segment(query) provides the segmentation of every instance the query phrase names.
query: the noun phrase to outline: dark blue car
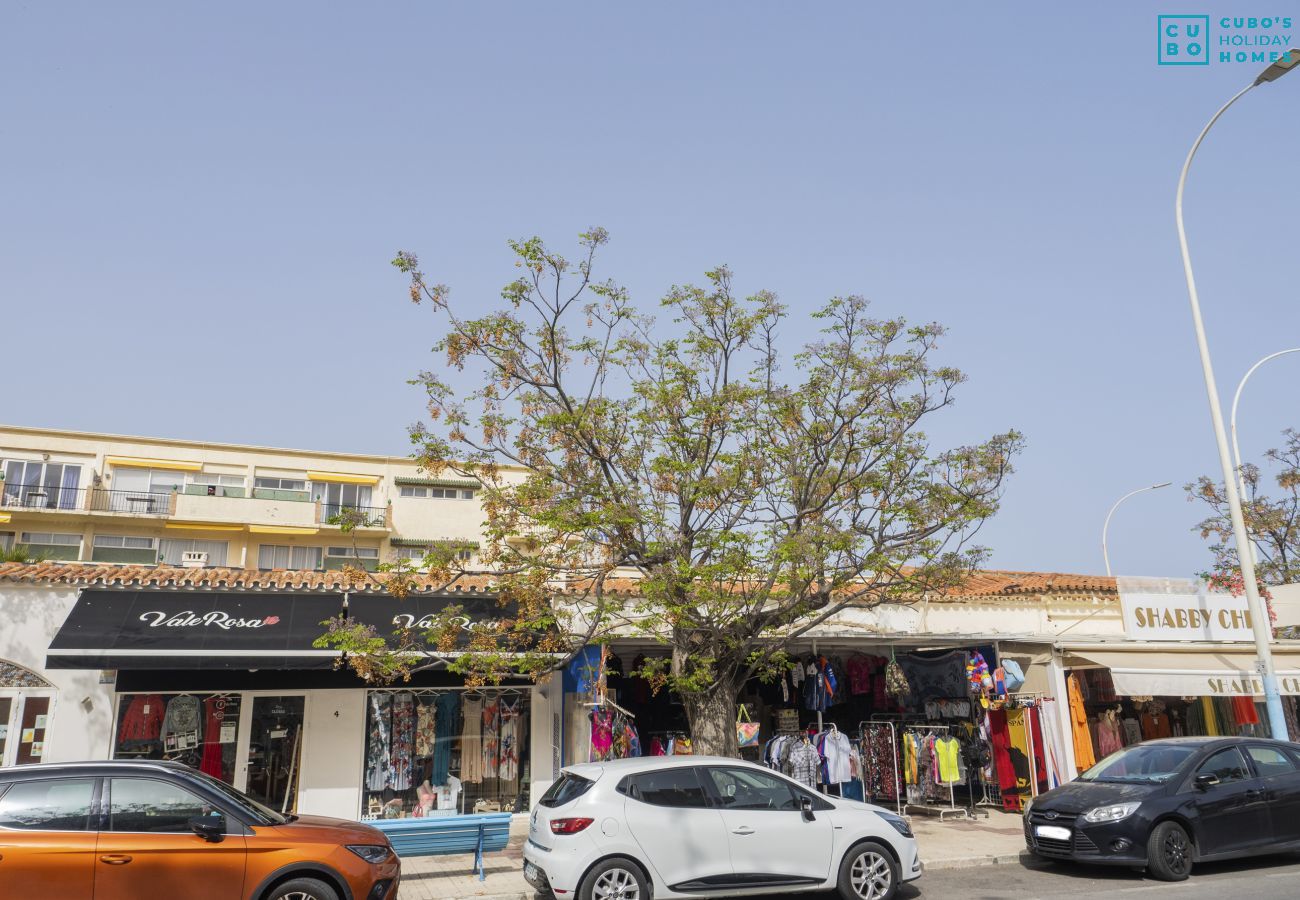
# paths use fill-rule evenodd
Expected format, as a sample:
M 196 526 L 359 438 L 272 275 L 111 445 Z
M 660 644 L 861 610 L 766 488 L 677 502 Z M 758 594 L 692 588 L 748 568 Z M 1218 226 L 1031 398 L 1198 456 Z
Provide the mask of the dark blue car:
M 1145 867 L 1152 876 L 1169 882 L 1186 879 L 1195 863 L 1300 849 L 1300 744 L 1252 738 L 1188 738 L 1153 741 L 1135 745 L 1108 756 L 1075 780 L 1034 798 L 1023 817 L 1027 847 L 1039 857 L 1088 863 Z

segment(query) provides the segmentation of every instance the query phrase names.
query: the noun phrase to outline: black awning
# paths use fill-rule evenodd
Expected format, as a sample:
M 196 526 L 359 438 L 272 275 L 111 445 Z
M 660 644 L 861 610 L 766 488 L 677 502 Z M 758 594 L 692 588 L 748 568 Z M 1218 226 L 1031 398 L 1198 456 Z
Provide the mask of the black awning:
M 324 622 L 342 611 L 342 593 L 187 591 L 144 591 L 85 589 L 50 645 L 46 666 L 52 669 L 295 669 L 331 668 L 338 653 L 313 647 L 313 643 L 325 630 Z M 349 604 L 349 619 L 373 625 L 380 634 L 390 634 L 402 625 L 420 626 L 420 620 L 454 604 L 464 608 L 468 627 L 479 621 L 502 618 L 503 612 L 493 597 L 412 596 L 404 599 L 383 595 L 352 594 Z

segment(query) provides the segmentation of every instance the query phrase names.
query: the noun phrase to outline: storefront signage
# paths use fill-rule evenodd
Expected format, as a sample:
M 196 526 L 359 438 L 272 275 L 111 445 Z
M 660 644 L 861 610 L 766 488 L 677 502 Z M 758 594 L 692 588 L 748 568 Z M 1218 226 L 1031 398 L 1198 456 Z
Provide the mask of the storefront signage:
M 161 627 L 182 628 L 202 626 L 226 629 L 235 628 L 257 628 L 274 625 L 280 622 L 280 617 L 273 615 L 262 618 L 246 618 L 234 617 L 223 611 L 215 610 L 200 615 L 189 609 L 177 614 L 170 614 L 164 611 L 152 610 L 142 613 L 139 617 L 141 621 L 145 622 L 151 627 Z
M 1197 671 L 1164 671 L 1111 669 L 1116 694 L 1124 696 L 1264 696 L 1263 681 L 1255 673 L 1230 671 L 1213 672 Z M 1300 672 L 1279 672 L 1279 689 L 1283 695 L 1300 695 Z
M 1253 641 L 1252 622 L 1245 596 L 1235 597 L 1228 593 L 1203 590 L 1179 592 L 1126 592 L 1121 585 L 1120 599 L 1125 633 L 1132 640 L 1163 641 Z

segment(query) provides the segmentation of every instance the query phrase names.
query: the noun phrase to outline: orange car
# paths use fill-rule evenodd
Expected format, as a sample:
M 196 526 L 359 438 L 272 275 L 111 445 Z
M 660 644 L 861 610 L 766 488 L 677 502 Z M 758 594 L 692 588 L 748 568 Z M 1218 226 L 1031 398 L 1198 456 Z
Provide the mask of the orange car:
M 208 900 L 396 900 L 401 865 L 384 834 L 359 822 L 312 816 L 284 816 L 261 805 L 222 782 L 178 763 L 110 761 L 89 763 L 32 765 L 0 770 L 0 894 L 6 897 L 37 897 L 46 900 L 136 900 L 167 897 Z

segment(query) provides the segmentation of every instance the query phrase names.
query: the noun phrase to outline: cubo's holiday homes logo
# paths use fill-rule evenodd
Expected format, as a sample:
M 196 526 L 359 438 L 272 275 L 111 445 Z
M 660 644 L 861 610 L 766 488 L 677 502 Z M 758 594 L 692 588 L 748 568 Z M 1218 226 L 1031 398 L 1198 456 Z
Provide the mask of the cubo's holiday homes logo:
M 150 611 L 142 613 L 139 617 L 140 621 L 147 623 L 150 627 L 179 628 L 212 627 L 228 630 L 235 628 L 260 628 L 274 625 L 280 622 L 280 618 L 274 615 L 261 618 L 238 618 L 218 610 L 200 614 L 189 609 L 179 613 L 171 614 L 161 611 Z
M 1293 18 L 1289 16 L 1257 16 L 1159 15 L 1158 20 L 1158 64 L 1168 66 L 1208 66 L 1212 64 L 1230 64 L 1270 65 L 1294 47 Z

